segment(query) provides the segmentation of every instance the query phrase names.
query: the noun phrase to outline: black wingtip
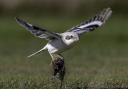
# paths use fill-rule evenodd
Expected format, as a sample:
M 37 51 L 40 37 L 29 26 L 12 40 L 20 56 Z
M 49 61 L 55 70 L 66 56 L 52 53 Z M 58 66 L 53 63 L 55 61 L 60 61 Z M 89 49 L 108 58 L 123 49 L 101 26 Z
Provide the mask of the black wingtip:
M 15 19 L 17 22 L 21 22 L 22 21 L 19 17 L 15 17 Z
M 15 17 L 16 22 L 20 24 L 21 25 L 27 25 L 27 22 L 26 22 L 18 17 Z
M 15 17 L 16 22 L 18 22 L 19 24 L 20 21 L 19 17 Z
M 19 19 L 18 17 L 14 17 L 14 18 L 17 22 Z

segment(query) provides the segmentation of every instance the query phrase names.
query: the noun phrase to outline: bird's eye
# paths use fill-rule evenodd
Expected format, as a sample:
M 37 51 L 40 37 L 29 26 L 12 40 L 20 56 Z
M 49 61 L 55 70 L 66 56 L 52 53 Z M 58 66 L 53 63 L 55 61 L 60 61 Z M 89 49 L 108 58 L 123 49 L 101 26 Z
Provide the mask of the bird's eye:
M 72 36 L 72 34 L 71 36 L 66 36 L 65 39 L 69 40 L 74 37 Z
M 72 34 L 70 37 L 73 38 Z

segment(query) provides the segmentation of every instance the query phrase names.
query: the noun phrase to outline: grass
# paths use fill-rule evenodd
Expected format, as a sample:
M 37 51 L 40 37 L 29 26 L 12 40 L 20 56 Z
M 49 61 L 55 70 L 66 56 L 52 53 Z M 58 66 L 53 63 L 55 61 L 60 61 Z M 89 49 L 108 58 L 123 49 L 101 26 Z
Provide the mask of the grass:
M 128 88 L 128 51 L 128 25 L 127 27 L 128 18 L 113 16 L 103 27 L 93 32 L 88 33 L 82 37 L 80 42 L 72 49 L 64 53 L 63 54 L 65 58 L 66 66 L 67 73 L 64 82 L 63 89 L 77 89 L 108 88 L 108 89 L 113 88 Z M 45 45 L 46 41 L 34 37 L 28 32 L 22 28 L 16 23 L 12 17 L 11 18 L 1 17 L 0 20 L 0 89 L 59 89 L 59 82 L 51 80 L 51 73 L 49 64 L 50 64 L 51 59 L 48 53 L 46 52 L 41 53 L 29 59 L 25 57 L 39 49 L 44 45 Z M 39 24 L 44 26 L 54 31 L 58 32 L 62 32 L 81 21 L 81 18 L 64 18 L 48 17 L 44 18 L 38 17 L 34 17 L 28 18 L 25 16 L 26 19 L 33 23 Z

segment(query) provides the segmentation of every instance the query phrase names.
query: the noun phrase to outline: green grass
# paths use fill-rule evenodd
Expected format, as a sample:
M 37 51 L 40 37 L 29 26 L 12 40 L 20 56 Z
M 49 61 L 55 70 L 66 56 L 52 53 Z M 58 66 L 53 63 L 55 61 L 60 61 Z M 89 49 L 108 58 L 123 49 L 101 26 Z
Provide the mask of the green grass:
M 64 53 L 63 54 L 65 58 L 66 66 L 66 71 L 67 71 L 64 82 L 63 89 L 76 89 L 107 88 L 127 88 L 128 86 L 128 38 L 128 27 L 127 22 L 128 24 L 128 18 L 113 16 L 103 27 L 92 32 L 86 34 L 82 37 L 80 42 L 72 49 Z M 33 57 L 28 59 L 27 56 L 32 53 L 36 51 L 45 45 L 47 41 L 33 37 L 32 35 L 17 24 L 14 19 L 10 17 L 6 18 L 7 17 L 1 17 L 0 20 L 0 89 L 59 89 L 59 82 L 51 80 L 51 73 L 49 63 L 50 65 L 51 58 L 47 52 L 41 53 Z M 38 24 L 47 28 L 51 29 L 51 31 L 62 32 L 76 24 L 80 22 L 84 18 L 70 18 L 62 17 L 64 18 L 58 17 L 48 17 L 44 18 L 38 17 L 32 17 L 28 18 L 23 16 L 23 17 L 33 23 Z

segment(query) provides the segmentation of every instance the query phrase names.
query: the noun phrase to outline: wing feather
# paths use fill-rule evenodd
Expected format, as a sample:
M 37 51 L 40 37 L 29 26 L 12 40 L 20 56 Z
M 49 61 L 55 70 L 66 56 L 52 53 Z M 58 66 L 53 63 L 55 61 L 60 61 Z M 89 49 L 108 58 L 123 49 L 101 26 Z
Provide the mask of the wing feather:
M 53 32 L 51 32 L 45 29 L 38 27 L 27 22 L 21 19 L 17 18 L 16 19 L 16 20 L 20 25 L 24 27 L 30 32 L 34 35 L 40 38 L 44 38 L 48 40 L 56 39 L 60 38 L 60 35 L 57 34 Z
M 98 14 L 94 16 L 94 17 L 86 21 L 81 23 L 81 24 L 74 27 L 67 31 L 74 32 L 75 32 L 80 35 L 81 34 L 95 30 L 95 28 L 102 26 L 111 15 L 112 14 L 112 10 L 110 8 L 106 8 L 108 9 L 105 9 Z

